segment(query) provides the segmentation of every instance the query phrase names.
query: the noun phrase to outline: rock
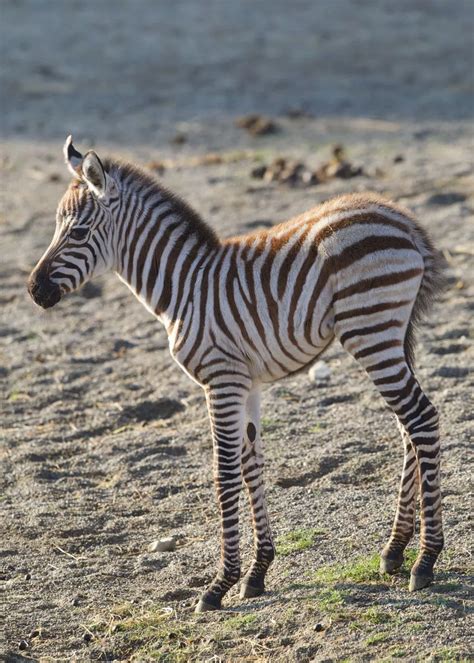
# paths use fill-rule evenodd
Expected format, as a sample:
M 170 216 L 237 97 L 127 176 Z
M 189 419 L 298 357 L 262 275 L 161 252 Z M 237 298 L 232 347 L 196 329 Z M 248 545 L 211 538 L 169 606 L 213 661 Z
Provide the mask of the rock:
M 308 376 L 311 381 L 316 382 L 322 380 L 329 380 L 331 372 L 329 367 L 324 360 L 320 360 L 310 367 L 308 372 Z
M 148 552 L 170 552 L 176 550 L 176 537 L 172 536 L 171 537 L 163 538 L 162 539 L 153 541 L 148 547 Z

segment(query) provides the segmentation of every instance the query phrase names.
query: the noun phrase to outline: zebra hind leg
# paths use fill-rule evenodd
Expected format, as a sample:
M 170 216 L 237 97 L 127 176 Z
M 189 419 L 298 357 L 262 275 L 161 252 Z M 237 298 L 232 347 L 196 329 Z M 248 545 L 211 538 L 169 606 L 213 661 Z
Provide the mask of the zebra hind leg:
M 399 426 L 404 444 L 404 460 L 398 499 L 397 509 L 390 539 L 382 551 L 379 570 L 383 573 L 394 573 L 402 566 L 404 559 L 404 551 L 413 535 L 415 528 L 416 502 L 419 486 L 417 460 L 415 450 L 408 435 L 401 425 Z
M 403 550 L 413 529 L 413 512 L 417 478 L 420 486 L 421 516 L 420 552 L 411 572 L 410 590 L 420 589 L 430 584 L 433 578 L 433 567 L 443 547 L 440 483 L 440 447 L 437 411 L 422 390 L 414 375 L 404 350 L 404 334 L 384 334 L 382 339 L 367 328 L 362 336 L 355 333 L 338 334 L 342 344 L 359 362 L 365 369 L 382 396 L 396 415 L 408 439 L 399 505 L 394 532 L 382 556 L 391 561 L 382 562 L 382 568 L 394 570 L 402 563 Z M 386 327 L 393 330 L 398 327 Z

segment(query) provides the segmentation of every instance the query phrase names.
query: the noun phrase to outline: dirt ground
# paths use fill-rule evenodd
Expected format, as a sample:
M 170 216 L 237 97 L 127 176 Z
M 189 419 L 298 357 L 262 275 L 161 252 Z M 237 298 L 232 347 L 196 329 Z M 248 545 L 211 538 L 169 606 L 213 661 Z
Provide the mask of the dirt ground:
M 472 533 L 469 483 L 472 478 L 472 333 L 474 172 L 473 167 L 473 3 L 375 1 L 287 2 L 79 2 L 3 0 L 1 10 L 1 73 L 0 359 L 2 467 L 0 556 L 4 626 L 0 635 L 0 659 L 7 661 L 294 661 L 474 661 Z M 419 333 L 418 376 L 440 411 L 443 441 L 442 471 L 446 543 L 432 588 L 409 595 L 407 571 L 392 579 L 378 577 L 376 557 L 391 531 L 403 451 L 394 420 L 357 364 L 334 344 L 325 356 L 331 376 L 314 383 L 305 374 L 265 387 L 263 401 L 266 477 L 270 515 L 279 550 L 263 598 L 241 601 L 234 589 L 220 614 L 193 615 L 195 601 L 215 570 L 218 554 L 218 521 L 210 469 L 211 447 L 203 395 L 169 358 L 165 332 L 112 274 L 92 283 L 51 311 L 38 310 L 25 292 L 25 278 L 53 236 L 55 207 L 69 180 L 60 154 L 66 134 L 73 132 L 79 148 L 117 155 L 155 169 L 164 161 L 163 183 L 185 197 L 224 237 L 284 220 L 339 192 L 376 189 L 413 209 L 448 259 L 450 286 Z M 251 170 L 280 156 L 301 160 L 314 169 L 329 160 L 334 144 L 342 144 L 352 164 L 363 166 L 364 175 L 305 187 L 252 179 Z M 234 124 L 237 117 L 250 111 L 272 116 L 278 131 L 255 137 Z M 243 510 L 242 550 L 245 569 L 252 553 L 249 517 Z M 150 553 L 151 541 L 173 535 L 178 541 L 175 552 Z

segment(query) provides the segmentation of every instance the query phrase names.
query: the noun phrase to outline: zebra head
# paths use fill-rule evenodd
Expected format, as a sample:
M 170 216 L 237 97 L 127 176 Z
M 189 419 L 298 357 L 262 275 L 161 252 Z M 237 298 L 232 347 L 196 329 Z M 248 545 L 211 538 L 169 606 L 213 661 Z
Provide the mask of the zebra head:
M 72 146 L 72 137 L 69 136 L 64 146 L 64 154 L 67 165 L 74 178 L 58 206 L 56 218 L 56 228 L 50 245 L 32 272 L 28 280 L 28 291 L 35 302 L 44 308 L 49 308 L 55 305 L 63 295 L 77 289 L 88 280 L 104 272 L 112 267 L 114 262 L 113 239 L 113 210 L 117 207 L 119 199 L 117 186 L 114 180 L 107 172 L 97 154 L 91 150 L 83 156 Z

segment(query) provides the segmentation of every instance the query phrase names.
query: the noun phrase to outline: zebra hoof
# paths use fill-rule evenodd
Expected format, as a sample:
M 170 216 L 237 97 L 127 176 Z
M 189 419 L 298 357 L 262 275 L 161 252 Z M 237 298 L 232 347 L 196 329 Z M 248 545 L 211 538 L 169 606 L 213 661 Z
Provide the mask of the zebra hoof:
M 254 598 L 262 595 L 265 591 L 263 583 L 259 586 L 253 585 L 246 583 L 242 583 L 240 591 L 240 599 L 250 598 Z
M 416 591 L 424 588 L 428 586 L 432 583 L 433 579 L 433 575 L 427 575 L 411 574 L 410 578 L 409 589 L 410 592 Z
M 199 601 L 195 608 L 195 613 L 201 613 L 203 612 L 221 610 L 221 600 L 218 596 L 207 594 L 205 594 Z
M 393 574 L 397 572 L 403 564 L 404 560 L 403 555 L 395 557 L 381 557 L 379 569 L 381 574 Z

